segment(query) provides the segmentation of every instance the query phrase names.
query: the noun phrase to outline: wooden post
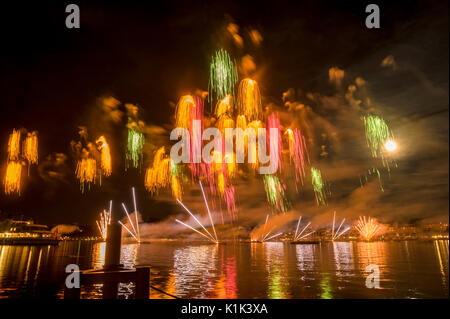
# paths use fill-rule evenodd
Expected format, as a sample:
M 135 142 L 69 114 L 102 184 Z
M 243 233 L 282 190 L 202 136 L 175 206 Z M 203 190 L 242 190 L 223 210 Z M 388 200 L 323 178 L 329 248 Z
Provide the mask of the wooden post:
M 122 226 L 116 223 L 112 223 L 108 225 L 107 232 L 106 248 L 105 257 L 105 261 L 104 268 L 112 269 L 115 268 L 120 268 L 121 240 Z
M 79 288 L 68 288 L 65 284 L 64 289 L 64 299 L 80 299 L 80 293 L 81 289 Z
M 138 299 L 149 299 L 150 295 L 149 293 L 150 273 L 150 268 L 146 267 L 141 267 L 143 268 L 137 267 L 139 268 L 136 268 L 135 294 L 135 298 Z
M 103 299 L 117 299 L 118 289 L 119 282 L 117 281 L 105 281 L 102 288 L 103 292 Z

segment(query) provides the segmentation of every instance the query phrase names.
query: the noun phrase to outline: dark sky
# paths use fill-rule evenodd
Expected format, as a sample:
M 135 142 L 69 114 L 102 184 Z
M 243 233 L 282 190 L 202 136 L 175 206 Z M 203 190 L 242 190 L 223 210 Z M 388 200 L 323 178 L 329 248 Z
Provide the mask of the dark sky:
M 6 148 L 9 134 L 14 127 L 39 131 L 39 167 L 31 167 L 29 178 L 24 176 L 21 197 L 0 195 L 0 211 L 15 216 L 25 215 L 44 223 L 93 223 L 96 214 L 111 199 L 130 202 L 130 188 L 135 184 L 140 204 L 147 220 L 160 220 L 174 210 L 168 202 L 152 200 L 143 187 L 143 174 L 151 159 L 147 150 L 142 172 L 132 169 L 124 172 L 125 122 L 109 126 L 95 115 L 101 97 L 112 96 L 124 103 L 139 105 L 140 118 L 148 125 L 168 128 L 173 121 L 173 105 L 181 95 L 208 88 L 208 66 L 210 57 L 217 48 L 224 47 L 238 60 L 248 53 L 255 59 L 264 104 L 276 103 L 282 106 L 281 95 L 290 88 L 338 99 L 339 94 L 328 80 L 328 68 L 337 66 L 345 71 L 347 84 L 359 76 L 367 80 L 370 97 L 407 148 L 399 160 L 400 167 L 383 197 L 370 202 L 372 208 L 383 202 L 390 202 L 378 214 L 400 211 L 388 220 L 412 221 L 436 217 L 448 219 L 448 25 L 448 1 L 378 1 L 381 11 L 381 29 L 365 29 L 365 6 L 371 2 L 357 1 L 224 1 L 220 2 L 206 1 L 155 2 L 151 1 L 116 1 L 112 4 L 95 1 L 21 1 L 14 4 L 2 4 L 0 20 L 0 147 L 0 172 L 3 180 L 6 164 Z M 81 194 L 78 183 L 74 176 L 75 160 L 71 154 L 70 141 L 77 139 L 78 126 L 86 126 L 92 136 L 106 135 L 114 141 L 111 145 L 114 160 L 113 175 L 85 194 Z M 49 154 L 62 153 L 67 156 L 62 179 L 47 180 L 43 178 L 52 168 Z M 65 28 L 65 6 L 70 3 L 79 4 L 81 12 L 81 29 Z M 237 47 L 223 32 L 230 21 L 237 25 L 245 43 L 243 48 Z M 337 190 L 335 206 L 351 211 L 354 192 Z M 258 30 L 264 38 L 260 47 L 250 45 L 246 34 L 253 29 Z M 379 65 L 388 54 L 395 57 L 398 68 L 389 70 Z M 334 125 L 334 117 L 328 117 L 324 107 L 317 106 L 316 113 Z M 328 176 L 338 182 L 341 178 L 330 167 Z M 406 217 L 404 211 L 410 211 L 413 198 L 416 202 L 412 213 Z M 354 158 L 346 155 L 346 164 L 352 166 Z M 331 161 L 329 166 L 336 169 L 337 161 Z M 158 144 L 149 136 L 149 144 Z M 345 204 L 338 201 L 345 198 Z

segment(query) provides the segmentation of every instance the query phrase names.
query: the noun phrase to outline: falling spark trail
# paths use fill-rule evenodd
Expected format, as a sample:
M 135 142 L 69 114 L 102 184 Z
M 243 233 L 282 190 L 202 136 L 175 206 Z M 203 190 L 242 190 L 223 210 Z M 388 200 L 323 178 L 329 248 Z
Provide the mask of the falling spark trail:
M 213 241 L 215 241 L 214 237 L 210 234 L 210 233 L 203 225 L 189 210 L 181 201 L 177 199 L 177 202 L 181 205 L 182 205 L 183 209 L 184 207 L 185 209 L 196 221 L 206 232 L 210 236 Z
M 145 137 L 142 133 L 132 129 L 128 129 L 127 151 L 126 155 L 127 165 L 131 161 L 134 168 L 138 168 L 142 159 L 143 154 L 142 154 L 145 141 Z
M 212 102 L 214 96 L 218 100 L 222 99 L 229 94 L 233 94 L 234 87 L 238 80 L 238 74 L 236 66 L 234 62 L 229 55 L 227 51 L 221 49 L 216 51 L 212 59 L 210 66 L 209 92 L 208 97 L 209 101 Z M 211 103 L 211 109 L 213 104 Z
M 301 222 L 302 216 L 300 216 L 298 221 L 294 237 L 294 241 L 296 239 L 298 231 L 299 226 Z
M 23 144 L 22 150 L 24 158 L 28 161 L 28 164 L 37 164 L 38 162 L 38 139 L 37 134 L 35 131 L 31 133 L 28 133 Z
M 301 236 L 306 229 L 310 226 L 311 222 L 309 222 L 298 235 L 296 239 L 297 240 L 301 238 L 297 238 Z
M 209 240 L 213 240 L 211 241 L 216 242 L 214 239 L 209 237 L 203 233 L 186 224 L 181 221 L 177 219 L 174 220 L 181 224 L 187 227 L 203 236 Z
M 139 241 L 133 233 L 120 221 L 117 222 L 124 227 L 128 232 L 130 234 L 137 240 L 135 241 Z
M 274 238 L 283 234 L 281 231 L 280 233 L 278 233 L 266 239 L 266 241 L 267 241 Z
M 21 177 L 22 167 L 20 163 L 13 161 L 12 161 L 7 164 L 7 167 L 4 181 L 5 193 L 6 194 L 11 194 L 15 192 L 19 194 L 20 196 Z
M 137 236 L 139 239 L 140 241 L 140 234 L 139 227 L 138 214 L 136 202 L 135 189 L 136 188 L 132 187 L 133 201 L 134 205 L 135 215 L 137 231 Z
M 110 148 L 104 136 L 100 136 L 97 140 L 96 143 L 100 144 L 99 148 L 101 153 L 101 167 L 103 172 L 105 176 L 110 176 L 112 171 L 112 166 L 111 159 Z
M 205 194 L 201 181 L 199 182 L 201 189 L 204 200 L 208 213 L 209 217 L 213 230 L 216 240 L 218 240 L 216 232 L 214 225 L 208 203 L 207 202 Z
M 324 205 L 326 204 L 326 200 L 325 189 L 324 191 L 325 184 L 322 179 L 321 171 L 313 167 L 311 167 L 311 175 L 312 183 L 315 194 L 317 205 L 323 204 Z
M 17 160 L 19 159 L 20 149 L 20 144 L 21 132 L 18 130 L 13 129 L 13 131 L 10 135 L 8 143 L 8 160 L 11 161 Z
M 123 208 L 126 214 L 131 225 L 133 229 L 135 234 L 137 234 L 137 232 L 132 221 L 130 216 L 128 212 L 124 203 L 122 203 Z

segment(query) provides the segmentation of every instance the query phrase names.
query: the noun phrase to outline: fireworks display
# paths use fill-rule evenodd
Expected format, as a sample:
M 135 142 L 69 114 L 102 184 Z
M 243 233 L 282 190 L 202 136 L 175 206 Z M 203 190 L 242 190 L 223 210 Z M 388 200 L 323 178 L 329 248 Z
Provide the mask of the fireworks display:
M 103 136 L 102 136 L 97 139 L 96 143 L 99 144 L 99 148 L 101 153 L 101 165 L 102 173 L 106 176 L 110 176 L 112 172 L 112 168 L 111 157 L 110 149 L 105 137 Z
M 326 205 L 326 200 L 325 185 L 322 179 L 322 176 L 321 171 L 313 167 L 311 167 L 311 178 L 316 200 L 317 205 Z
M 157 151 L 154 157 L 153 166 L 147 169 L 145 177 L 145 186 L 150 193 L 155 194 L 157 193 L 158 189 L 166 187 L 170 183 L 171 179 L 171 159 L 165 156 L 165 148 L 161 146 Z
M 381 227 L 376 220 L 370 217 L 367 218 L 367 220 L 365 216 L 364 217 L 360 217 L 358 222 L 355 227 L 358 231 L 360 235 L 364 240 L 369 241 L 374 238 L 381 229 Z
M 96 221 L 97 226 L 101 235 L 104 241 L 107 239 L 107 229 L 109 224 L 110 226 L 111 222 L 111 210 L 107 211 L 108 210 L 103 210 L 103 212 L 99 214 L 100 216 L 99 220 Z
M 239 115 L 244 115 L 248 121 L 261 120 L 262 116 L 262 112 L 261 97 L 259 87 L 257 82 L 254 80 L 248 79 L 243 79 L 239 85 L 237 101 L 237 107 Z
M 131 162 L 134 168 L 138 168 L 142 160 L 143 154 L 143 148 L 145 141 L 144 135 L 140 132 L 133 129 L 128 129 L 127 151 L 126 155 L 127 163 Z
M 33 131 L 35 132 L 29 133 L 28 132 L 27 136 L 24 141 L 23 144 L 22 150 L 23 156 L 29 164 L 37 164 L 38 162 L 38 141 L 37 132 Z
M 371 151 L 372 156 L 375 158 L 379 157 L 383 157 L 385 145 L 389 140 L 393 138 L 393 135 L 385 121 L 381 117 L 375 116 L 365 116 L 364 119 L 365 131 L 367 143 Z M 391 144 L 388 145 L 392 146 Z
M 328 187 L 321 171 L 313 166 L 319 146 L 323 153 L 329 152 L 327 144 L 336 134 L 320 131 L 323 127 L 320 121 L 313 122 L 309 106 L 290 104 L 295 92 L 290 90 L 282 95 L 287 111 L 272 101 L 263 106 L 259 83 L 250 77 L 253 72 L 241 72 L 241 64 L 238 71 L 235 61 L 226 50 L 220 49 L 213 54 L 210 62 L 208 93 L 198 89 L 195 93 L 180 96 L 174 112 L 174 127 L 184 129 L 182 139 L 188 142 L 185 149 L 189 149 L 189 162 L 176 163 L 169 156 L 167 150 L 169 143 L 162 145 L 160 141 L 152 135 L 156 130 L 161 136 L 165 130 L 146 126 L 138 117 L 139 107 L 131 104 L 124 104 L 128 118 L 125 160 L 125 171 L 129 167 L 140 168 L 144 163 L 144 151 L 156 149 L 155 156 L 143 175 L 145 189 L 156 198 L 162 189 L 170 190 L 173 197 L 186 209 L 182 202 L 184 193 L 190 196 L 192 185 L 199 183 L 210 218 L 211 212 L 202 183 L 206 186 L 212 207 L 223 219 L 232 224 L 238 220 L 238 185 L 249 178 L 262 178 L 268 202 L 274 214 L 287 212 L 292 207 L 289 199 L 294 200 L 294 194 L 287 189 L 294 186 L 297 192 L 311 192 L 311 187 L 305 186 L 305 180 L 311 176 L 311 183 L 317 206 L 327 205 Z M 76 164 L 75 173 L 83 192 L 98 180 L 101 186 L 102 176 L 112 175 L 112 156 L 109 142 L 103 134 L 94 143 L 89 141 L 86 127 L 80 126 L 80 141 L 72 142 Z M 38 133 L 14 129 L 9 137 L 6 175 L 4 180 L 5 194 L 20 193 L 21 167 L 30 164 L 38 164 Z M 384 164 L 386 154 L 396 151 L 397 145 L 386 122 L 379 116 L 370 115 L 363 117 L 366 139 L 373 158 L 382 158 Z M 206 125 L 217 128 L 223 136 L 214 136 L 210 153 L 213 158 L 212 162 L 202 161 L 204 144 L 203 137 Z M 240 144 L 244 148 L 242 153 L 227 149 L 229 140 L 225 132 L 236 127 L 246 131 Z M 358 228 L 363 238 L 370 239 L 377 233 L 378 227 L 372 219 L 361 219 Z M 259 152 L 264 146 L 270 154 L 269 161 L 276 164 L 277 170 L 269 174 L 257 175 L 266 162 L 259 159 Z M 129 219 L 129 224 L 123 224 L 125 230 L 139 241 L 138 220 L 132 222 L 124 203 L 123 208 Z M 340 88 L 345 79 L 343 70 L 332 68 L 329 72 L 330 81 Z M 344 226 L 345 218 L 336 226 L 334 216 L 331 240 L 337 239 L 351 228 Z M 101 234 L 104 238 L 111 211 L 104 211 L 97 222 Z M 307 231 L 311 223 L 301 228 L 299 219 L 293 240 L 301 240 L 314 232 Z M 122 103 L 113 101 L 104 109 L 112 113 L 111 117 L 120 119 L 122 111 L 116 108 Z M 364 82 L 358 78 L 346 94 L 354 93 Z M 377 174 L 381 184 L 380 171 L 376 167 L 369 169 L 365 177 L 366 184 L 370 174 Z M 261 239 L 266 240 L 277 237 L 282 233 L 272 234 L 269 229 Z M 218 241 L 214 228 L 214 236 L 206 232 L 201 234 L 211 240 Z M 204 113 L 205 103 L 209 103 L 212 111 Z M 238 132 L 234 134 L 231 141 L 237 145 Z M 149 137 L 148 149 L 145 143 L 144 131 Z M 314 101 L 315 96 L 311 94 L 305 97 Z M 242 163 L 242 159 L 237 156 L 249 159 L 248 163 Z M 314 148 L 311 159 L 308 146 Z M 249 63 L 253 58 L 249 56 L 245 61 Z M 250 144 L 250 136 L 257 146 Z M 135 191 L 133 187 L 133 197 L 135 203 Z M 227 218 L 222 214 L 226 210 Z M 136 218 L 138 213 L 135 205 Z
M 92 158 L 84 158 L 80 160 L 79 160 L 77 164 L 76 171 L 76 175 L 80 183 L 81 189 L 83 193 L 85 190 L 85 184 L 87 184 L 90 188 L 90 184 L 96 182 L 97 172 L 96 160 Z
M 214 113 L 217 118 L 219 118 L 223 115 L 231 115 L 233 111 L 232 102 L 232 96 L 230 95 L 228 95 L 226 96 L 216 104 L 215 112 Z
M 294 166 L 296 182 L 296 187 L 300 182 L 303 187 L 304 184 L 304 179 L 306 176 L 306 171 L 305 166 L 310 164 L 308 151 L 307 148 L 305 138 L 301 133 L 300 129 L 294 128 L 295 130 L 287 129 L 285 133 L 288 137 L 290 159 Z
M 5 193 L 8 194 L 16 193 L 20 194 L 22 168 L 22 165 L 18 162 L 12 161 L 7 164 L 7 166 L 4 183 L 5 189 Z
M 17 130 L 13 129 L 13 131 L 10 135 L 8 143 L 8 160 L 11 161 L 18 160 L 20 155 L 20 142 L 21 134 L 19 130 Z
M 265 189 L 267 197 L 269 203 L 278 210 L 282 212 L 286 212 L 289 208 L 290 205 L 288 201 L 285 197 L 285 187 L 276 176 L 270 175 L 264 175 L 264 181 Z
M 22 129 L 25 133 L 25 138 L 21 144 L 21 139 L 22 135 L 20 130 L 13 129 L 13 130 L 9 137 L 7 152 L 7 162 L 4 180 L 4 190 L 6 195 L 15 194 L 20 195 L 22 176 L 22 165 L 28 164 L 28 175 L 30 174 L 29 169 L 30 165 L 38 163 L 38 141 L 37 132 L 26 133 L 26 130 Z
M 122 226 L 139 244 L 141 240 L 140 235 L 139 220 L 136 200 L 135 189 L 133 186 L 132 191 L 133 202 L 134 208 L 134 212 L 133 212 L 135 215 L 134 222 L 130 215 L 126 206 L 125 203 L 122 203 L 122 207 L 126 215 L 130 227 L 127 227 L 123 222 L 119 221 L 118 221 L 121 226 Z
M 226 51 L 221 49 L 216 51 L 212 58 L 210 66 L 209 93 L 209 100 L 211 103 L 214 96 L 216 100 L 220 100 L 229 94 L 233 95 L 234 87 L 238 80 L 237 68 L 234 62 Z

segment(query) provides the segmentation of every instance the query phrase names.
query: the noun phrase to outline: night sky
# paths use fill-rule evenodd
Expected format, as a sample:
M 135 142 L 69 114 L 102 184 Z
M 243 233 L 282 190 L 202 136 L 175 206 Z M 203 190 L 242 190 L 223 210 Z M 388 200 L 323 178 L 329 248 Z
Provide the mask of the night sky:
M 318 136 L 328 135 L 329 156 L 323 158 L 312 148 L 312 155 L 332 186 L 332 198 L 327 208 L 316 208 L 313 195 L 306 188 L 304 196 L 289 194 L 294 209 L 319 220 L 333 209 L 348 217 L 369 214 L 385 222 L 448 221 L 448 1 L 377 1 L 381 11 L 381 29 L 365 28 L 365 6 L 372 2 L 356 1 L 339 1 L 326 3 L 321 1 L 224 1 L 220 2 L 206 1 L 159 2 L 149 1 L 116 1 L 112 4 L 95 1 L 21 1 L 16 4 L 2 4 L 0 22 L 2 47 L 0 51 L 0 174 L 3 181 L 6 166 L 8 137 L 13 128 L 39 131 L 39 165 L 30 167 L 30 176 L 24 176 L 21 197 L 0 194 L 0 212 L 13 217 L 27 216 L 46 224 L 67 223 L 93 224 L 98 212 L 107 206 L 109 199 L 131 203 L 131 186 L 136 186 L 139 205 L 146 221 L 157 221 L 181 212 L 167 191 L 152 199 L 144 187 L 145 168 L 152 162 L 152 156 L 157 146 L 170 145 L 168 135 L 173 125 L 174 106 L 181 95 L 208 90 L 209 60 L 215 49 L 224 48 L 239 62 L 246 55 L 251 56 L 257 68 L 251 75 L 260 83 L 263 104 L 279 111 L 283 118 L 300 116 L 289 110 L 289 105 L 308 104 L 312 109 L 312 119 Z M 399 144 L 397 167 L 385 181 L 385 191 L 380 193 L 377 180 L 359 189 L 359 174 L 368 169 L 364 165 L 370 162 L 370 153 L 364 141 L 364 130 L 357 112 L 352 112 L 345 95 L 347 88 L 358 76 L 365 81 L 364 99 L 372 101 L 366 109 L 374 109 L 387 120 Z M 70 142 L 78 139 L 78 126 L 86 126 L 91 140 L 103 134 L 110 140 L 113 159 L 113 174 L 83 194 L 74 175 L 75 161 Z M 138 105 L 140 119 L 145 122 L 148 133 L 142 170 L 125 170 L 126 114 L 125 102 Z M 241 182 L 236 183 L 237 201 L 243 221 L 249 225 L 264 217 L 268 208 L 262 184 Z M 81 29 L 65 28 L 65 6 L 70 3 L 80 4 Z M 102 110 L 102 100 L 110 95 L 120 101 L 120 121 L 113 121 Z M 343 83 L 339 89 L 328 80 L 328 70 L 335 66 L 345 71 Z M 244 45 L 237 46 L 227 29 L 229 23 L 237 24 Z M 194 207 L 199 200 L 199 190 L 186 188 L 185 201 Z M 263 39 L 260 45 L 252 43 L 249 36 L 250 30 L 257 30 Z M 395 58 L 395 64 L 382 68 L 381 63 L 389 54 Z M 254 220 L 247 215 L 257 211 Z M 66 159 L 57 165 L 57 157 Z M 307 100 L 309 92 L 316 98 Z

